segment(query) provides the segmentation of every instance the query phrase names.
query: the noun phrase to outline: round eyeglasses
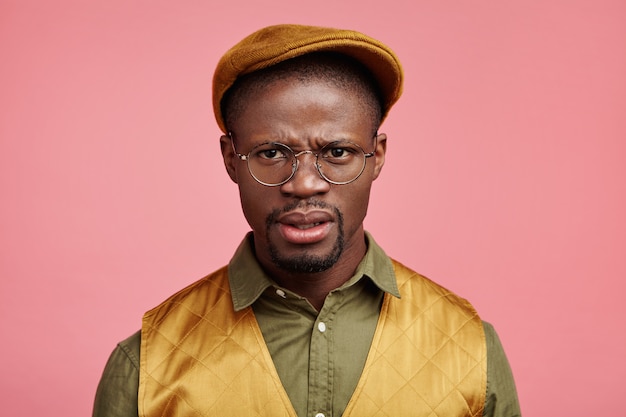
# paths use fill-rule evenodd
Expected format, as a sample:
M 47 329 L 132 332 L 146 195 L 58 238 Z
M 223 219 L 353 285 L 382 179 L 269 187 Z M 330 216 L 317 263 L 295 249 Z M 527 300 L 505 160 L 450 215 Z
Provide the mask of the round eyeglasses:
M 375 151 L 367 153 L 357 144 L 349 141 L 337 141 L 326 144 L 317 152 L 310 150 L 304 150 L 296 153 L 285 144 L 273 142 L 265 143 L 256 146 L 246 155 L 238 153 L 234 147 L 234 141 L 231 140 L 234 152 L 241 160 L 246 161 L 249 172 L 256 181 L 265 186 L 279 186 L 286 183 L 293 177 L 299 166 L 299 161 L 298 157 L 304 154 L 310 154 L 315 156 L 315 166 L 320 176 L 328 182 L 337 185 L 344 185 L 352 182 L 359 178 L 366 166 L 366 159 L 374 155 Z

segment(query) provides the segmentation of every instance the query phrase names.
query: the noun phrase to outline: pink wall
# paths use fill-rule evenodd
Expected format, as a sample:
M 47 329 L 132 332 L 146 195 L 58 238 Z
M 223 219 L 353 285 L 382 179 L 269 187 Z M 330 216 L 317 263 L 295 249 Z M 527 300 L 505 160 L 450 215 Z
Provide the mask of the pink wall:
M 500 333 L 515 374 L 525 416 L 623 416 L 626 373 L 626 309 L 624 300 L 626 269 L 626 3 L 622 1 L 389 1 L 321 0 L 314 3 L 274 0 L 261 2 L 215 1 L 37 1 L 1 0 L 0 5 L 0 330 L 0 400 L 5 416 L 88 416 L 99 375 L 113 345 L 139 327 L 141 314 L 174 291 L 226 263 L 247 227 L 239 210 L 236 188 L 226 177 L 218 152 L 218 133 L 210 108 L 210 81 L 217 59 L 233 42 L 261 26 L 282 21 L 348 27 L 367 32 L 394 47 L 406 67 L 405 94 L 382 129 L 390 136 L 387 166 L 375 187 L 367 226 L 390 254 L 470 299 Z

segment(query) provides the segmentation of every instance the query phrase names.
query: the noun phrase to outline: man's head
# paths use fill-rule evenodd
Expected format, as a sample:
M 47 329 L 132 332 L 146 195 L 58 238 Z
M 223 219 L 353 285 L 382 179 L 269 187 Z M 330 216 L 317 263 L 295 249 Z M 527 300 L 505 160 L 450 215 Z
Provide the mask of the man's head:
M 214 84 L 214 100 L 216 119 L 226 134 L 220 139 L 225 164 L 231 179 L 238 184 L 244 214 L 253 231 L 256 255 L 263 266 L 271 272 L 318 273 L 340 265 L 353 269 L 363 255 L 365 250 L 363 226 L 372 182 L 379 174 L 384 162 L 386 136 L 377 132 L 380 122 L 400 93 L 400 71 L 386 76 L 387 81 L 396 78 L 396 83 L 381 84 L 381 75 L 374 72 L 370 61 L 355 58 L 354 50 L 373 48 L 352 45 L 357 41 L 349 39 L 352 55 L 322 48 L 284 59 L 256 70 L 240 74 L 219 94 L 220 83 Z M 293 43 L 265 37 L 265 41 L 284 53 Z M 287 171 L 282 181 L 272 181 L 272 170 L 280 166 L 281 172 Z M 219 80 L 223 74 L 223 57 L 214 77 Z M 377 56 L 377 69 L 383 66 Z M 338 180 L 348 174 L 347 181 Z

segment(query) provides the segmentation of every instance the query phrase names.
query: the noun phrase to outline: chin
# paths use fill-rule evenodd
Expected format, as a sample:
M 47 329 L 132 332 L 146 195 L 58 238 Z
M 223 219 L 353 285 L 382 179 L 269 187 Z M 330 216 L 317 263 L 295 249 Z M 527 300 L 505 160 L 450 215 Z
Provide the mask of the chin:
M 323 272 L 334 266 L 342 255 L 344 247 L 344 242 L 343 235 L 340 234 L 335 241 L 333 247 L 325 254 L 315 254 L 310 251 L 306 251 L 291 255 L 284 252 L 279 251 L 277 247 L 270 242 L 269 247 L 270 256 L 273 264 L 277 267 L 283 270 L 294 273 L 305 273 L 309 274 Z

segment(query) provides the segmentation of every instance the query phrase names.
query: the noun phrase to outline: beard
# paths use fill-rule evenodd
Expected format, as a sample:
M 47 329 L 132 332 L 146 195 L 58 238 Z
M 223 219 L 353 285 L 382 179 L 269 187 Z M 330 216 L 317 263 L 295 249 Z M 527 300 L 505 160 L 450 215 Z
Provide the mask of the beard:
M 267 243 L 272 262 L 279 268 L 292 273 L 317 273 L 322 272 L 332 267 L 339 259 L 344 249 L 345 244 L 343 216 L 339 209 L 317 200 L 311 200 L 304 202 L 296 202 L 281 209 L 274 210 L 266 219 L 266 229 Z M 290 211 L 298 207 L 313 207 L 329 209 L 333 210 L 337 219 L 338 231 L 338 235 L 330 252 L 325 255 L 316 255 L 306 252 L 296 256 L 284 257 L 278 250 L 276 246 L 269 238 L 270 227 L 275 223 L 278 216 L 282 213 Z

